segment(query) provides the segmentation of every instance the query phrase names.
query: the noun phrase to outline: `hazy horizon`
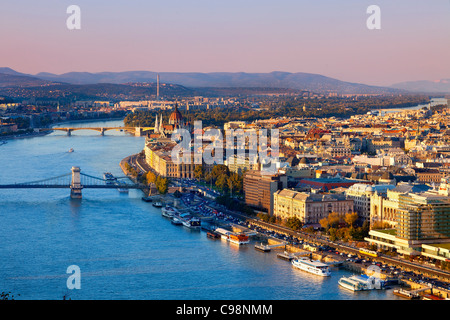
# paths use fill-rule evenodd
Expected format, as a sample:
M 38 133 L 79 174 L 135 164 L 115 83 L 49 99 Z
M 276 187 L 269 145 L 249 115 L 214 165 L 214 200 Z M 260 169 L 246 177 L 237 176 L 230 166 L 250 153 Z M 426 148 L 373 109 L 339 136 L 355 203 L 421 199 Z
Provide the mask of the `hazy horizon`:
M 35 75 L 41 72 L 60 74 L 71 72 L 113 72 L 138 71 L 196 73 L 228 72 L 267 73 L 277 71 L 293 73 L 300 72 L 318 74 L 344 81 L 381 86 L 389 86 L 397 82 L 431 80 L 450 79 L 450 1 L 399 0 L 394 3 L 386 0 L 373 1 L 357 0 L 337 1 L 325 0 L 319 2 L 286 0 L 276 2 L 265 0 L 231 0 L 226 2 L 169 0 L 162 2 L 137 0 L 133 2 L 121 0 L 115 1 L 98 0 L 94 3 L 84 0 L 74 2 L 43 0 L 39 2 L 24 0 L 2 4 L 0 23 L 3 31 L 0 38 L 11 49 L 0 51 L 0 63 L 19 72 Z M 66 28 L 67 6 L 77 4 L 81 9 L 81 30 L 70 30 Z M 381 30 L 369 30 L 366 26 L 367 6 L 377 4 L 381 9 Z

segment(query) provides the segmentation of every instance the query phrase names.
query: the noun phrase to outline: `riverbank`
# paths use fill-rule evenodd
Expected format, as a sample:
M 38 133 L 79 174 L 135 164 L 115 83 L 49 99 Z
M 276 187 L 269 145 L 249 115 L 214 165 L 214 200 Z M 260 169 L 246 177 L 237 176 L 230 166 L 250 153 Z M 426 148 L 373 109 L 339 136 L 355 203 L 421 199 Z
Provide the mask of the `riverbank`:
M 0 136 L 0 141 L 9 140 L 19 139 L 32 138 L 39 137 L 47 135 L 51 133 L 51 131 L 46 131 L 48 132 L 35 132 L 23 134 L 13 135 L 4 136 Z
M 47 127 L 44 127 L 50 129 L 58 125 L 69 123 L 77 123 L 75 124 L 82 123 L 100 122 L 107 121 L 117 121 L 122 120 L 122 121 L 126 118 L 122 117 L 121 117 L 116 118 L 94 119 L 69 120 L 55 122 L 51 124 Z M 13 134 L 4 136 L 0 136 L 0 141 L 17 139 L 32 138 L 44 136 L 49 134 L 53 132 L 49 129 L 48 131 L 40 132 L 35 132 L 20 134 Z

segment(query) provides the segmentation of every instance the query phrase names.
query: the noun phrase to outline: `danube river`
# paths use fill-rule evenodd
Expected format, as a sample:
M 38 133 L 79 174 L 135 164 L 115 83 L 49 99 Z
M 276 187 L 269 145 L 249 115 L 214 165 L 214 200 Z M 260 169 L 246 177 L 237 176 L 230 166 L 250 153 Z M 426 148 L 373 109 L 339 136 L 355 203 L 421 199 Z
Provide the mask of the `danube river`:
M 205 233 L 173 225 L 161 215 L 160 210 L 141 200 L 141 191 L 131 189 L 129 194 L 121 194 L 116 190 L 84 189 L 82 200 L 70 200 L 69 189 L 15 189 L 0 191 L 0 292 L 11 292 L 16 299 L 103 299 L 214 300 L 233 299 L 260 300 L 347 299 L 397 299 L 390 290 L 354 293 L 339 287 L 337 282 L 342 275 L 351 275 L 345 270 L 334 270 L 330 278 L 322 278 L 292 268 L 290 264 L 277 258 L 275 252 L 263 253 L 255 251 L 252 244 L 240 248 L 222 241 L 208 239 Z M 61 132 L 34 138 L 11 140 L 0 146 L 0 184 L 34 181 L 69 173 L 72 166 L 79 166 L 84 173 L 101 178 L 106 170 L 123 177 L 118 163 L 126 156 L 137 153 L 143 148 L 144 138 L 116 131 L 107 131 L 103 137 L 96 131 L 74 131 L 70 137 Z M 81 289 L 67 289 L 67 267 L 77 265 L 81 272 Z M 122 120 L 109 122 L 67 123 L 63 126 L 82 127 L 123 126 Z

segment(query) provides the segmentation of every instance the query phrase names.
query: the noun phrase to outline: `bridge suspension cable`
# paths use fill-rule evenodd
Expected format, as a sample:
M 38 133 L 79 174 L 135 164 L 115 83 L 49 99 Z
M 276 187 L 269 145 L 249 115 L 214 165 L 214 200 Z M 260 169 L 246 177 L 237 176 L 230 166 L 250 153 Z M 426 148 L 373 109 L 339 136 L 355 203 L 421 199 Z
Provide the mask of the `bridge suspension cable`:
M 61 178 L 69 177 L 73 174 L 69 173 L 68 174 L 64 174 L 59 176 L 49 178 L 35 181 L 19 183 L 15 183 L 15 184 L 20 185 L 30 185 L 45 184 L 49 182 L 54 181 L 59 182 L 54 185 L 62 185 L 61 181 L 62 182 L 69 182 L 64 184 L 69 185 L 70 185 L 70 180 L 64 179 Z

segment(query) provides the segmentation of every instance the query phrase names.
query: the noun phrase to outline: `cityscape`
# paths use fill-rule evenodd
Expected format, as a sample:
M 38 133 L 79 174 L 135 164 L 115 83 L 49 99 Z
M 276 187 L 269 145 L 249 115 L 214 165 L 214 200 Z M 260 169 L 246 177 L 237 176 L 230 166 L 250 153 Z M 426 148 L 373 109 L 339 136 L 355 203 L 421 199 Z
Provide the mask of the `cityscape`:
M 1 300 L 126 300 L 173 301 L 168 310 L 173 315 L 281 315 L 276 301 L 450 300 L 450 88 L 449 84 L 448 41 L 433 53 L 393 58 L 370 71 L 356 72 L 360 59 L 345 72 L 330 57 L 329 72 L 307 54 L 317 72 L 273 71 L 283 64 L 271 64 L 272 56 L 265 56 L 268 66 L 244 69 L 219 55 L 214 68 L 201 69 L 195 58 L 184 68 L 177 63 L 172 70 L 161 55 L 155 53 L 154 67 L 116 64 L 124 59 L 139 60 L 133 52 L 128 59 L 120 48 L 103 59 L 84 52 L 72 66 L 43 59 L 31 67 L 27 60 L 4 53 L 0 54 L 0 125 L 0 286 Z M 361 11 L 361 27 L 368 37 L 379 31 L 385 38 L 396 25 L 388 14 L 401 8 L 381 0 L 378 5 L 353 5 L 346 14 Z M 68 37 L 99 28 L 83 14 L 98 11 L 98 7 L 80 4 L 62 8 L 63 26 Z M 292 70 L 312 70 L 280 53 Z M 426 34 L 431 43 L 442 44 L 437 35 Z M 97 60 L 104 73 L 82 59 Z M 429 11 L 421 1 L 414 1 L 418 8 Z M 236 15 L 236 23 L 252 35 L 253 29 L 245 29 Z M 448 26 L 448 19 L 438 19 L 436 23 Z M 209 306 L 203 301 L 220 301 L 219 305 Z M 231 3 L 221 9 L 230 11 L 237 4 Z M 262 3 L 256 14 L 270 8 Z M 242 14 L 250 14 L 245 0 Z M 376 38 L 389 49 L 393 44 Z M 15 4 L 4 8 L 14 13 Z M 417 74 L 399 70 L 416 69 Z M 285 6 L 298 6 L 287 0 Z M 308 5 L 314 13 L 319 7 Z M 448 38 L 448 28 L 441 32 Z M 218 25 L 223 17 L 217 13 Z

